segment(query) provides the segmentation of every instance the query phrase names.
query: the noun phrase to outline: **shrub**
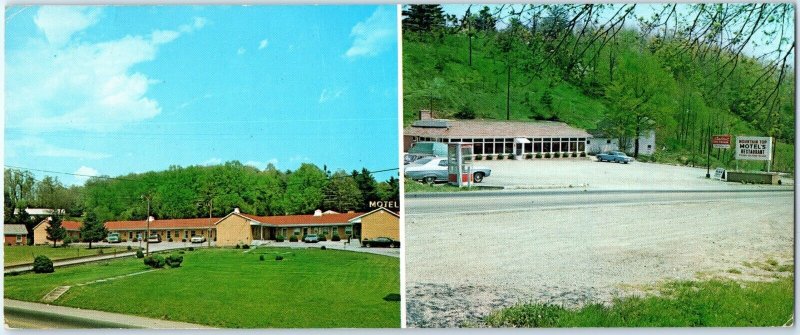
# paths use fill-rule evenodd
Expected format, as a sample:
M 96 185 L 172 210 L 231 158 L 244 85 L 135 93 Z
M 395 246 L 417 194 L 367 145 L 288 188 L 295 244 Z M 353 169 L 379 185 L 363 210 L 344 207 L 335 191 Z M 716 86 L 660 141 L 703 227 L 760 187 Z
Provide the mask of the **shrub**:
M 323 244 L 323 247 L 322 245 L 320 249 L 322 250 L 326 250 L 326 248 Z
M 549 153 L 545 153 L 544 156 L 544 158 L 551 158 L 551 154 Z
M 243 246 L 242 244 L 242 249 L 250 249 L 250 245 L 248 244 L 244 244 Z
M 127 241 L 127 239 L 123 238 L 121 241 L 124 243 L 128 242 Z
M 292 235 L 289 240 L 291 241 L 289 242 L 298 242 L 298 238 L 297 235 Z
M 265 259 L 264 255 L 263 254 L 259 256 L 259 260 L 262 261 L 266 260 Z
M 68 235 L 63 239 L 62 244 L 63 247 L 67 247 L 73 242 L 71 237 Z
M 172 268 L 176 268 L 180 266 L 183 261 L 183 256 L 177 255 L 169 255 L 165 260 L 166 264 Z
M 33 271 L 36 273 L 53 273 L 54 271 L 53 263 L 47 256 L 40 255 L 35 258 L 33 265 Z
M 238 244 L 236 244 L 234 248 L 236 249 L 240 249 L 241 246 Z
M 163 268 L 166 263 L 166 261 L 163 256 L 159 255 L 152 255 L 154 256 L 149 256 L 145 257 L 143 261 L 145 265 L 149 266 L 153 268 Z
M 141 250 L 137 250 L 136 255 L 137 258 L 143 258 L 144 256 L 143 252 Z
M 275 239 L 276 242 L 284 242 L 285 239 L 284 236 L 280 235 L 277 235 Z
M 535 158 L 539 159 L 542 158 L 542 154 L 541 153 L 537 153 L 535 156 Z
M 188 239 L 183 238 L 182 241 L 183 242 L 185 243 L 187 240 Z
M 190 251 L 194 251 L 194 248 L 192 247 L 188 247 L 188 249 L 186 250 Z
M 275 258 L 276 261 L 280 261 L 283 260 L 283 256 L 279 255 L 278 254 Z
M 455 113 L 455 117 L 459 119 L 475 119 L 476 115 L 476 114 L 473 107 L 469 104 L 465 104 L 463 105 L 462 105 L 459 111 Z
M 483 156 L 481 155 L 476 155 L 475 158 L 475 160 L 482 160 L 483 158 Z
M 99 249 L 98 252 L 99 255 L 103 255 L 104 254 L 104 250 L 103 249 Z
M 572 157 L 578 157 L 578 153 L 573 152 L 572 155 Z
M 586 157 L 586 152 L 580 152 L 579 157 Z
M 181 250 L 177 252 L 180 254 L 185 254 L 185 251 Z
M 132 246 L 128 245 L 130 246 L 127 246 L 127 250 L 129 251 L 132 250 Z
M 173 239 L 172 238 L 168 238 L 168 242 L 173 242 Z
M 496 158 L 498 160 L 503 160 L 505 158 L 504 155 L 500 154 L 498 154 Z
M 531 159 L 533 158 L 533 154 L 529 154 L 531 153 L 528 154 L 527 153 L 525 158 L 527 159 Z
M 493 160 L 493 156 L 491 155 L 487 155 L 486 160 Z
M 325 234 L 321 235 L 320 235 L 318 239 L 320 241 L 327 241 L 327 238 Z
M 335 232 L 332 236 L 331 241 L 340 241 L 341 239 L 341 237 L 336 233 Z

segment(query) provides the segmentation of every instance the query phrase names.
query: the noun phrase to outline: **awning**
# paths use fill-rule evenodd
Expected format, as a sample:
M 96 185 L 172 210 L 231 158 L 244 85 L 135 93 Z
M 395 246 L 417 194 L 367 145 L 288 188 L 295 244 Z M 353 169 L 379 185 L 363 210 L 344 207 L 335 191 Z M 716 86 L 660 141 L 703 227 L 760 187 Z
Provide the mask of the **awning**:
M 527 144 L 532 142 L 526 138 L 518 137 L 514 139 L 514 143 L 517 144 Z

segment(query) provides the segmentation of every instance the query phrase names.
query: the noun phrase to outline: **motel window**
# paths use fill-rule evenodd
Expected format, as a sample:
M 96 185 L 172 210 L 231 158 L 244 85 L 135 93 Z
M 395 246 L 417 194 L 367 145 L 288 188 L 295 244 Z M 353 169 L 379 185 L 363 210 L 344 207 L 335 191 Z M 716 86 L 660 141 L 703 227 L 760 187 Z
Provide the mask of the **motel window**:
M 197 234 L 196 233 L 193 229 L 191 232 L 191 236 L 193 237 Z
M 188 231 L 184 230 L 184 238 L 188 238 Z
M 293 234 L 296 235 L 300 235 L 300 228 L 295 228 Z
M 327 227 L 323 227 L 325 228 L 322 228 L 322 232 L 323 234 L 327 234 L 329 233 L 329 229 Z
M 352 234 L 352 226 L 346 226 L 345 229 L 345 234 L 350 235 Z
M 171 238 L 172 234 L 171 235 L 171 231 L 167 231 L 167 237 L 168 239 Z
M 133 232 L 131 232 L 129 231 L 128 237 L 129 239 L 133 239 Z

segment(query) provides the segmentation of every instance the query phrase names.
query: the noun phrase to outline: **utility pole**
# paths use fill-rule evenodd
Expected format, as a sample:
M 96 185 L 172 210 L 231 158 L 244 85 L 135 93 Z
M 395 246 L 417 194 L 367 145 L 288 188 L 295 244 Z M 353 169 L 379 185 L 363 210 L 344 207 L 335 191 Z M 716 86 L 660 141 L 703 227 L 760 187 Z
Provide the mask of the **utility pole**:
M 507 120 L 510 120 L 510 99 L 511 91 L 510 93 L 511 85 L 511 68 L 510 63 L 507 63 L 507 95 L 506 104 L 507 116 Z M 510 56 L 507 56 L 507 62 L 509 61 L 508 58 Z
M 207 233 L 208 239 L 208 247 L 211 247 L 211 233 L 212 217 L 213 199 L 212 197 L 209 201 L 209 222 L 208 235 Z
M 711 121 L 710 123 L 711 117 L 709 113 L 707 124 L 707 151 L 707 168 L 706 179 L 710 179 L 710 162 L 711 142 Z
M 147 208 L 146 225 L 147 229 L 145 238 L 147 239 L 146 242 L 146 252 L 145 254 L 149 256 L 149 247 L 150 241 L 149 243 L 150 233 L 150 206 L 151 196 L 149 195 L 143 195 L 142 197 L 147 203 Z

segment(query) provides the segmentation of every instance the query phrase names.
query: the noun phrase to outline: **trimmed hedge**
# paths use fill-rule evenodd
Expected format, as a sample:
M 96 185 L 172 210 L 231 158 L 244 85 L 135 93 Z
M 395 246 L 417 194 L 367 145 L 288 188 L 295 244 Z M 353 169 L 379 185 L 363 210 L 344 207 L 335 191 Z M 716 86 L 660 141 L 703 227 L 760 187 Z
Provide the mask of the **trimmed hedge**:
M 144 264 L 153 268 L 163 268 L 166 263 L 166 261 L 164 257 L 160 255 L 151 255 L 153 256 L 148 256 L 144 258 Z
M 284 242 L 285 238 L 285 237 L 281 235 L 277 235 L 275 239 L 276 242 Z
M 279 255 L 278 254 L 275 258 L 276 261 L 280 261 L 283 260 L 283 256 Z
M 140 258 L 144 258 L 144 252 L 143 254 L 142 250 L 137 250 L 136 255 L 136 257 L 142 259 Z
M 54 268 L 53 263 L 47 256 L 40 255 L 35 258 L 33 265 L 33 271 L 36 273 L 54 273 Z
M 177 255 L 169 255 L 165 260 L 166 264 L 172 268 L 176 268 L 180 266 L 183 261 L 183 256 Z
M 292 242 L 298 242 L 298 238 L 297 235 L 291 235 L 289 241 Z
M 332 241 L 340 241 L 341 239 L 341 237 L 337 234 L 333 234 L 331 240 Z

